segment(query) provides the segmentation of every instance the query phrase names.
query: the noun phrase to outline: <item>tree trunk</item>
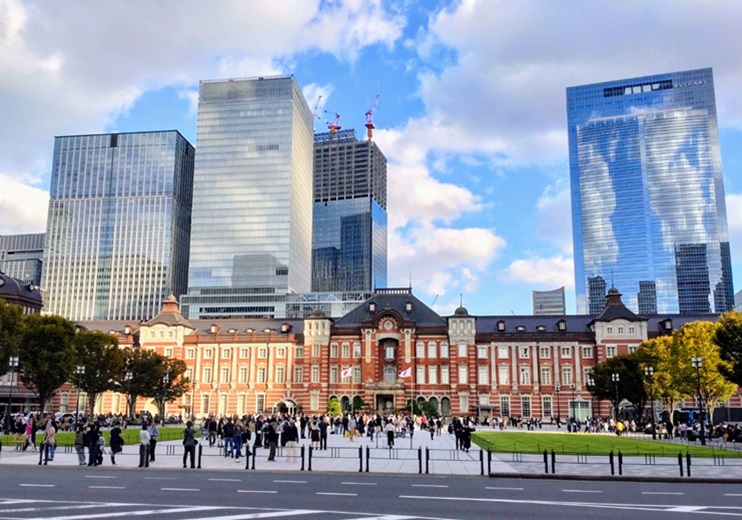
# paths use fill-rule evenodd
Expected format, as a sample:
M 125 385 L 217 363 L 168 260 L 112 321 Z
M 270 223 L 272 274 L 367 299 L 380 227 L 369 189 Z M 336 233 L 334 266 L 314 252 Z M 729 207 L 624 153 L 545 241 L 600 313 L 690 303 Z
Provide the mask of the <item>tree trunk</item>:
M 94 415 L 94 411 L 97 400 L 100 396 L 96 393 L 88 392 L 87 395 L 88 395 L 89 403 L 89 418 L 92 419 Z

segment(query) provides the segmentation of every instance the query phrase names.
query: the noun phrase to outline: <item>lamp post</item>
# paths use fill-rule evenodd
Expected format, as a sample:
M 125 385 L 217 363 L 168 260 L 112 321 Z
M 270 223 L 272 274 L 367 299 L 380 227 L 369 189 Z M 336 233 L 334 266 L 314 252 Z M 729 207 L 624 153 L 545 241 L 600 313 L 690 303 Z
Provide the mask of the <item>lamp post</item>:
M 577 420 L 576 413 L 577 409 L 576 404 L 576 384 L 572 382 L 571 386 L 572 394 L 572 399 L 570 405 L 570 411 L 572 418 L 574 418 L 576 422 Z
M 124 376 L 124 380 L 126 384 L 127 392 L 127 415 L 131 420 L 132 414 L 132 397 L 130 391 L 131 382 L 133 378 L 133 374 L 131 370 L 127 370 Z
M 700 437 L 701 445 L 706 445 L 705 432 L 705 421 L 701 385 L 700 370 L 702 367 L 702 359 L 699 355 L 692 358 L 692 365 L 696 372 L 698 396 L 700 423 Z
M 77 376 L 77 384 L 76 401 L 75 424 L 75 429 L 77 429 L 79 422 L 79 406 L 80 396 L 81 378 L 83 374 L 84 376 L 85 370 L 85 366 L 79 364 L 76 368 L 75 372 Z
M 14 377 L 16 369 L 19 365 L 19 358 L 16 356 L 12 356 L 9 358 L 10 380 L 9 395 L 8 404 L 6 407 L 6 416 L 5 421 L 4 430 L 6 434 L 10 431 L 11 422 L 12 406 L 12 400 L 14 385 Z
M 167 371 L 163 379 L 163 383 L 162 410 L 160 410 L 161 416 L 161 420 L 165 422 L 166 416 L 166 406 L 165 397 L 167 392 L 167 388 L 170 380 L 170 373 L 171 369 L 168 365 Z
M 614 416 L 616 421 L 618 420 L 619 400 L 618 384 L 620 380 L 620 375 L 617 373 L 612 373 L 611 378 L 614 384 L 615 394 L 615 405 Z
M 559 429 L 561 427 L 560 412 L 560 387 L 559 383 L 556 383 L 555 386 L 556 399 L 557 411 L 557 425 Z
M 651 420 L 650 425 L 652 429 L 652 435 L 653 441 L 657 439 L 656 429 L 655 422 L 654 403 L 653 390 L 653 383 L 654 369 L 651 365 L 644 368 L 644 372 L 649 382 L 650 397 L 651 415 Z
M 594 388 L 594 380 L 593 375 L 589 374 L 586 381 L 588 391 L 590 392 L 590 399 L 591 413 L 594 418 L 595 416 L 595 411 L 593 407 L 593 397 L 592 392 Z

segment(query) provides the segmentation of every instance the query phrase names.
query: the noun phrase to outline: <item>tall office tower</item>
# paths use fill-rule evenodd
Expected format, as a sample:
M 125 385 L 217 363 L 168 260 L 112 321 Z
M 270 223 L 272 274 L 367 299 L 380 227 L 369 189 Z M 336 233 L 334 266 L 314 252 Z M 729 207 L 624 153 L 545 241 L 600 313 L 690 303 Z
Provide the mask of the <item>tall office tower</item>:
M 0 271 L 11 277 L 39 286 L 41 282 L 42 265 L 45 237 L 44 233 L 31 234 L 11 235 L 0 236 Z
M 532 291 L 533 307 L 533 315 L 566 315 L 565 291 L 565 287 L 561 287 L 556 289 L 547 291 Z
M 236 317 L 275 314 L 270 300 L 275 295 L 310 291 L 311 282 L 312 194 L 312 161 L 313 115 L 293 75 L 245 79 L 200 81 L 196 163 L 188 295 L 182 300 L 184 311 L 192 319 L 203 316 Z M 260 294 L 263 301 L 247 301 Z
M 45 310 L 73 320 L 148 320 L 159 312 L 166 296 L 184 292 L 187 282 L 194 162 L 194 147 L 177 131 L 149 132 L 68 136 L 55 138 L 42 284 L 47 291 Z
M 314 200 L 312 254 L 312 291 L 369 291 L 377 287 L 385 287 L 387 276 L 387 216 L 386 212 L 387 178 L 387 160 L 374 141 L 357 141 L 354 130 L 343 130 L 332 134 L 315 134 L 314 151 Z
M 579 313 L 596 312 L 595 298 L 605 300 L 605 291 L 598 291 L 595 281 L 610 279 L 623 294 L 627 306 L 638 313 L 687 313 L 724 312 L 733 308 L 733 286 L 712 70 L 700 69 L 567 88 L 567 102 L 577 304 Z

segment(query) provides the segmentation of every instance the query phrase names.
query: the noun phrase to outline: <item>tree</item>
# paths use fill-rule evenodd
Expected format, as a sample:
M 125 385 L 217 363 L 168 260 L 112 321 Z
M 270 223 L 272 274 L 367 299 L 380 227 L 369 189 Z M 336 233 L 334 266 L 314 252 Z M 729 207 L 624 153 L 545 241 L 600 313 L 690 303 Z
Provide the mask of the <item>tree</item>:
M 352 408 L 353 412 L 361 410 L 363 408 L 368 406 L 368 402 L 367 404 L 360 396 L 354 396 L 352 402 Z
M 21 338 L 23 319 L 23 315 L 21 307 L 16 305 L 10 304 L 4 300 L 0 300 L 0 375 L 4 374 L 9 366 L 9 358 L 18 352 L 18 348 Z
M 589 387 L 590 393 L 599 400 L 609 400 L 613 405 L 615 411 L 622 400 L 628 400 L 640 416 L 642 414 L 647 401 L 647 394 L 645 390 L 641 365 L 641 357 L 635 354 L 617 356 L 594 366 L 592 373 L 594 384 Z M 618 374 L 619 378 L 617 384 L 613 380 L 613 374 Z
M 155 379 L 154 384 L 149 391 L 141 393 L 142 396 L 154 399 L 160 415 L 164 419 L 166 403 L 174 401 L 190 390 L 190 381 L 184 375 L 187 369 L 185 362 L 179 359 L 174 359 L 163 356 L 157 355 L 155 369 L 158 373 L 154 375 Z
M 118 382 L 117 386 L 121 391 L 127 395 L 129 406 L 129 416 L 133 417 L 135 413 L 136 401 L 139 396 L 146 396 L 162 377 L 162 375 L 158 368 L 160 356 L 153 351 L 138 349 L 128 350 L 125 360 L 125 370 L 123 380 Z
M 342 415 L 342 409 L 340 403 L 336 397 L 332 397 L 327 404 L 327 414 L 331 416 L 335 416 Z
M 681 390 L 676 369 L 673 340 L 672 336 L 662 336 L 645 341 L 641 344 L 637 353 L 642 357 L 642 370 L 647 366 L 651 366 L 655 369 L 651 384 L 652 397 L 660 400 L 665 409 L 672 410 L 687 396 Z M 646 379 L 645 387 L 649 394 L 650 382 Z
M 719 347 L 721 359 L 729 363 L 729 366 L 725 365 L 720 367 L 720 372 L 729 380 L 742 387 L 742 313 L 735 311 L 723 314 L 719 319 L 714 340 Z
M 117 382 L 123 378 L 126 357 L 126 353 L 118 347 L 117 337 L 97 331 L 83 331 L 76 334 L 72 342 L 75 352 L 77 363 L 84 367 L 84 373 L 75 375 L 74 384 L 87 394 L 89 401 L 89 415 L 92 416 L 97 399 L 105 392 L 117 389 Z
M 438 416 L 438 410 L 437 406 L 429 401 L 424 401 L 420 406 L 422 414 L 428 418 L 432 418 Z
M 40 409 L 43 413 L 47 401 L 52 397 L 55 391 L 70 379 L 74 371 L 74 365 L 75 357 L 72 342 L 75 335 L 75 328 L 71 322 L 58 316 L 43 316 L 34 314 L 26 316 L 23 324 L 19 351 L 20 379 L 26 387 L 33 390 L 37 393 Z
M 719 326 L 717 323 L 697 321 L 686 324 L 673 334 L 673 360 L 677 377 L 677 384 L 681 392 L 688 396 L 697 394 L 700 382 L 700 394 L 710 419 L 713 415 L 713 412 L 720 402 L 727 401 L 736 391 L 738 386 L 725 378 L 722 372 L 732 372 L 733 368 L 731 362 L 722 360 L 720 347 L 715 343 L 716 332 Z M 701 369 L 697 371 L 692 365 L 692 357 L 700 357 L 702 364 Z

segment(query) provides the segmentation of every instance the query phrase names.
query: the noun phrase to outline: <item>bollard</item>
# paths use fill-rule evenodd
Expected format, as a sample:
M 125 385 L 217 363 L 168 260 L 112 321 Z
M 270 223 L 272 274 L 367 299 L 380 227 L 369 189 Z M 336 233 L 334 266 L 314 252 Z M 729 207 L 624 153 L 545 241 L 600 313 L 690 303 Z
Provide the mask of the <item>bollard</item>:
M 245 455 L 245 461 L 246 461 L 244 470 L 249 470 L 250 468 L 250 464 L 251 454 L 249 446 L 249 444 L 246 444 L 245 447 L 246 452 Z
M 312 460 L 313 448 L 311 445 L 309 448 L 308 467 L 308 471 L 311 472 L 312 470 Z
M 252 456 L 252 460 L 251 469 L 254 470 L 255 470 L 255 464 L 257 449 L 256 451 L 255 446 L 253 446 Z
M 491 451 L 488 447 L 487 453 L 488 473 L 489 476 L 491 474 L 492 470 L 491 471 L 492 455 Z
M 548 460 L 548 453 L 546 449 L 545 449 L 543 453 L 543 458 L 544 462 L 545 472 L 547 474 L 549 473 Z
M 202 465 L 202 449 L 203 447 L 200 443 L 198 446 L 198 461 L 197 468 L 200 469 L 201 469 Z
M 609 453 L 609 457 L 610 471 L 612 476 L 615 475 L 614 456 L 614 454 L 612 450 Z
M 619 449 L 618 456 L 618 470 L 619 476 L 622 476 L 623 456 L 621 451 Z
M 363 447 L 360 447 L 360 445 L 358 449 L 359 457 L 359 472 L 363 472 Z
M 39 456 L 39 460 L 38 465 L 42 465 L 42 462 L 46 444 L 45 442 L 40 445 Z
M 555 452 L 552 448 L 551 455 L 551 473 L 554 474 L 555 472 L 555 461 L 556 459 Z
M 426 447 L 425 452 L 425 474 L 429 474 L 429 457 L 430 459 L 429 451 L 429 447 Z
M 480 449 L 479 451 L 480 467 L 480 476 L 484 476 L 484 454 L 483 450 Z
M 691 456 L 689 452 L 686 453 L 687 472 L 687 476 L 690 477 L 691 477 Z
M 369 472 L 370 456 L 370 447 L 368 446 L 366 446 L 366 472 Z
M 418 459 L 419 467 L 418 474 L 422 474 L 422 447 L 419 447 L 418 450 Z
M 301 459 L 301 466 L 300 471 L 304 471 L 305 469 L 305 447 L 303 444 L 300 449 Z
M 681 477 L 683 477 L 683 466 L 682 453 L 679 452 L 678 455 L 678 462 L 680 474 Z

